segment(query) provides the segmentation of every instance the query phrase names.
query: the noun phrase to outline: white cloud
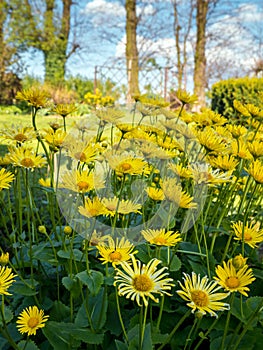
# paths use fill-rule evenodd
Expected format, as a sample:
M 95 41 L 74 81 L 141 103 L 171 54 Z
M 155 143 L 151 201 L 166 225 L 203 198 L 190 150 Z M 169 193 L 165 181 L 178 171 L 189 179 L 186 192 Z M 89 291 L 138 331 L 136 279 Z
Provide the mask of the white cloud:
M 88 15 L 93 14 L 93 15 L 98 14 L 107 14 L 107 16 L 125 16 L 125 7 L 120 4 L 116 2 L 108 2 L 104 0 L 92 0 L 94 1 L 88 3 L 83 11 L 83 13 Z
M 255 4 L 241 4 L 238 10 L 238 17 L 244 22 L 254 22 L 252 23 L 258 22 L 262 22 L 263 20 L 263 14 L 262 10 L 260 11 L 259 7 Z

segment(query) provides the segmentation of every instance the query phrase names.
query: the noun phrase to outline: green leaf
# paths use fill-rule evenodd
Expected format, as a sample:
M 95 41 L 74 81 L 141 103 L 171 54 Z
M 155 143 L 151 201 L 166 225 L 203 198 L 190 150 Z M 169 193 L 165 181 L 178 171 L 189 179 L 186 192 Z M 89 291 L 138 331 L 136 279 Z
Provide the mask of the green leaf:
M 242 302 L 242 309 L 241 306 L 241 299 L 235 299 L 233 305 L 231 309 L 231 313 L 241 321 L 245 324 L 249 321 L 250 317 L 257 311 L 258 311 L 258 307 L 260 306 L 262 301 L 262 297 L 250 297 L 244 302 Z M 257 324 L 258 318 L 254 318 L 256 319 L 250 325 L 250 329 L 254 329 L 252 328 Z
M 72 259 L 76 261 L 82 261 L 83 257 L 83 252 L 82 252 L 78 249 L 73 249 L 73 251 L 69 251 L 59 250 L 57 253 L 57 254 L 60 258 L 69 259 L 69 260 Z
M 175 255 L 174 255 L 171 261 L 169 269 L 171 271 L 176 271 L 180 270 L 182 264 L 180 259 Z
M 88 271 L 90 272 L 84 271 L 83 271 L 77 274 L 76 277 L 85 285 L 87 285 L 90 292 L 93 296 L 97 295 L 99 291 L 100 290 L 104 280 L 103 275 L 101 272 L 93 270 Z
M 88 329 L 83 329 L 77 328 L 79 329 L 73 329 L 71 328 L 70 330 L 71 334 L 74 338 L 82 341 L 89 344 L 101 344 L 103 341 L 104 334 L 97 334 L 93 333 Z
M 88 318 L 87 311 L 91 319 L 92 324 L 95 330 L 101 329 L 104 325 L 106 321 L 106 315 L 108 307 L 108 301 L 107 294 L 103 287 L 96 296 L 88 296 L 88 302 L 84 301 L 84 302 L 79 309 L 75 320 L 75 324 L 80 327 L 86 327 L 90 325 L 89 316 Z
M 127 344 L 124 343 L 119 341 L 120 340 L 115 340 L 116 348 L 118 350 L 128 350 L 128 348 Z
M 13 318 L 13 313 L 11 309 L 7 306 L 5 306 L 4 309 L 4 320 L 7 325 Z M 0 326 L 2 326 L 3 325 L 2 312 L 0 315 Z
M 149 350 L 153 349 L 151 334 L 151 325 L 152 324 L 148 323 L 145 328 L 144 337 L 142 346 L 142 350 Z
M 77 298 L 79 296 L 80 292 L 80 288 L 78 279 L 75 276 L 71 278 L 72 277 L 67 276 L 62 278 L 62 283 L 67 290 L 70 291 L 70 292 L 74 298 Z
M 152 337 L 152 343 L 155 344 L 161 344 L 165 342 L 169 335 L 170 334 L 162 334 L 153 332 Z
M 81 342 L 78 340 L 74 340 L 74 339 L 71 335 L 71 330 L 74 326 L 75 325 L 71 323 L 67 323 L 59 322 L 49 321 L 43 329 L 42 327 L 42 331 L 49 342 L 53 347 L 54 350 L 71 350 L 75 347 L 76 347 L 80 346 Z
M 50 318 L 54 321 L 63 321 L 67 320 L 68 317 L 69 319 L 70 313 L 70 307 L 64 304 L 60 301 L 56 301 L 54 302 L 49 314 L 50 314 Z
M 39 293 L 35 290 L 39 283 L 37 281 L 29 279 L 25 279 L 22 281 L 18 281 L 12 285 L 12 294 L 19 294 L 25 296 L 33 296 Z
M 27 343 L 27 341 L 23 340 L 24 341 L 21 341 L 17 344 L 19 349 L 28 350 L 39 350 L 39 347 L 31 340 L 30 339 Z

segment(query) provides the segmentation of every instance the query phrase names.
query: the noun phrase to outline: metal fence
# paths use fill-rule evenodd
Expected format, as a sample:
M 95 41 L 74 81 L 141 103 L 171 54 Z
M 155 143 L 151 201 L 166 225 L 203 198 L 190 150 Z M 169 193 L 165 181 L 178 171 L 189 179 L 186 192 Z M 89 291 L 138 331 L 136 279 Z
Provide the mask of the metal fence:
M 139 73 L 139 86 L 141 94 L 146 93 L 150 93 L 157 94 L 167 100 L 169 99 L 169 94 L 170 90 L 176 86 L 176 73 L 174 67 L 153 67 L 149 66 L 149 67 L 140 68 Z M 95 90 L 99 83 L 103 83 L 103 84 L 107 81 L 113 82 L 120 93 L 120 101 L 125 102 L 127 97 L 128 77 L 126 68 L 126 64 L 122 61 L 121 63 L 115 63 L 111 65 L 107 64 L 99 66 L 95 66 L 94 71 L 94 88 Z

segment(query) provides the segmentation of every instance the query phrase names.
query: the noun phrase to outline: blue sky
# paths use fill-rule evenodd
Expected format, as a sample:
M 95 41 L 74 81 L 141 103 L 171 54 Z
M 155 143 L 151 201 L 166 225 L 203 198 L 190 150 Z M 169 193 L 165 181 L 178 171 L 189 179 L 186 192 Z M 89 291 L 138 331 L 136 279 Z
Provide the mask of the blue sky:
M 207 54 L 209 67 L 217 67 L 218 75 L 225 76 L 231 67 L 231 75 L 242 75 L 250 69 L 263 52 L 260 40 L 263 35 L 263 2 L 259 0 L 250 1 L 240 0 L 220 0 L 217 11 L 209 19 L 209 37 L 207 45 Z M 67 68 L 68 73 L 74 75 L 78 74 L 93 79 L 95 65 L 111 64 L 118 59 L 124 58 L 125 48 L 125 11 L 122 0 L 92 0 L 88 1 L 82 0 L 79 4 L 79 9 L 82 18 L 88 20 L 90 29 L 77 38 L 86 48 L 79 57 L 75 56 L 68 61 Z M 174 40 L 172 29 L 172 18 L 164 8 L 170 8 L 170 0 L 140 0 L 137 13 L 141 15 L 142 27 L 151 26 L 157 26 L 155 37 L 152 30 L 140 30 L 138 34 L 138 46 L 144 56 L 155 57 L 161 66 L 168 63 L 172 65 L 175 59 Z M 43 58 L 41 54 L 28 53 L 24 57 L 28 73 L 40 77 L 44 76 Z M 190 76 L 192 72 L 193 62 L 194 29 L 191 33 L 187 48 L 190 57 L 188 70 Z M 155 16 L 153 23 L 154 6 L 160 6 L 160 16 Z M 181 4 L 190 2 L 186 0 L 180 0 Z M 189 78 L 189 83 L 191 87 L 191 78 Z

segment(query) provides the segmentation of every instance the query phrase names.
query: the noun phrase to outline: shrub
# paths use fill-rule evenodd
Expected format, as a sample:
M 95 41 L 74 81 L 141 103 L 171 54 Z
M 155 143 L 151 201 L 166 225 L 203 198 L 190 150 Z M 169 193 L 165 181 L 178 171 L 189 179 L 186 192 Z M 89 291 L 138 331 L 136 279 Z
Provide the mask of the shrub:
M 263 78 L 252 78 L 246 77 L 244 78 L 232 79 L 220 81 L 214 84 L 211 91 L 210 95 L 211 99 L 211 108 L 216 112 L 222 114 L 227 117 L 232 119 L 237 117 L 236 111 L 233 105 L 235 99 L 236 100 L 244 104 L 248 104 L 248 103 L 263 107 L 263 103 L 258 93 L 263 90 Z

